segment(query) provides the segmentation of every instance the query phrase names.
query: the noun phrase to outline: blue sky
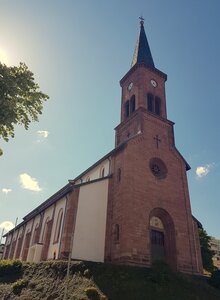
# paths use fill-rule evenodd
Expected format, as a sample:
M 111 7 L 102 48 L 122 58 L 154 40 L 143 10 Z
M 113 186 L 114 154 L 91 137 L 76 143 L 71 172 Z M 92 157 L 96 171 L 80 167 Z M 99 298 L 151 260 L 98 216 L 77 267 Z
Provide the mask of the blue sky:
M 99 0 L 89 1 L 59 0 L 47 1 L 6 1 L 0 0 L 0 60 L 10 65 L 18 65 L 20 61 L 25 62 L 33 73 L 42 90 L 50 96 L 50 100 L 44 105 L 43 113 L 38 123 L 32 123 L 28 131 L 16 126 L 15 138 L 6 143 L 0 139 L 0 147 L 4 149 L 4 154 L 0 159 L 0 227 L 6 227 L 6 221 L 14 223 L 16 218 L 21 222 L 24 215 L 51 196 L 65 184 L 103 156 L 114 147 L 114 128 L 119 124 L 120 110 L 120 90 L 119 81 L 129 69 L 139 30 L 139 16 L 143 15 L 145 19 L 145 29 L 156 67 L 168 75 L 166 90 L 168 118 L 176 123 L 175 128 L 176 146 L 191 166 L 188 176 L 192 210 L 209 234 L 220 239 L 219 213 L 220 209 L 220 147 L 219 134 L 220 90 L 219 77 L 220 59 L 219 19 L 220 4 L 219 0 L 193 0 L 177 1 L 171 0 L 103 1 Z

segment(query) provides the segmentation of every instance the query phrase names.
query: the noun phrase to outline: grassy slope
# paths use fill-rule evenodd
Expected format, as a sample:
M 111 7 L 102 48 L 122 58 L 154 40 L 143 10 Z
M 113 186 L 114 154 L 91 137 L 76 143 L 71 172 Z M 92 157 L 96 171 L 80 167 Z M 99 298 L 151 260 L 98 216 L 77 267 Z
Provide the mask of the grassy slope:
M 215 300 L 220 299 L 220 292 L 211 287 L 202 279 L 184 275 L 171 273 L 167 269 L 162 267 L 153 269 L 139 268 L 124 266 L 119 266 L 95 263 L 83 262 L 72 262 L 68 286 L 68 299 L 83 300 L 91 299 L 98 300 L 155 300 L 159 299 L 168 300 Z M 54 261 L 37 264 L 23 264 L 23 273 L 17 278 L 9 277 L 11 278 L 0 278 L 0 299 L 21 299 L 25 300 L 38 299 L 45 299 L 49 300 L 58 299 L 63 299 L 64 287 L 67 282 L 65 278 L 66 270 L 66 262 L 52 262 Z M 88 298 L 84 290 L 92 286 L 96 287 L 99 292 L 100 297 Z M 25 286 L 21 291 L 17 290 L 13 292 L 13 284 L 18 279 L 22 279 Z M 5 280 L 10 281 L 6 285 Z

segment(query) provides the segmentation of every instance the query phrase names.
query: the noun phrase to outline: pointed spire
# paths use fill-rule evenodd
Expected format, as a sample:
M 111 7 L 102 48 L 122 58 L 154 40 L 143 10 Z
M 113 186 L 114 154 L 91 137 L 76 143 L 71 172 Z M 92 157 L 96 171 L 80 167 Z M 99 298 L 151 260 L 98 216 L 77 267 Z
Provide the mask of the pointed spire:
M 155 68 L 149 45 L 147 39 L 144 28 L 144 21 L 143 17 L 140 17 L 140 33 L 137 42 L 133 58 L 131 66 L 132 67 L 136 64 L 144 63 L 148 66 Z

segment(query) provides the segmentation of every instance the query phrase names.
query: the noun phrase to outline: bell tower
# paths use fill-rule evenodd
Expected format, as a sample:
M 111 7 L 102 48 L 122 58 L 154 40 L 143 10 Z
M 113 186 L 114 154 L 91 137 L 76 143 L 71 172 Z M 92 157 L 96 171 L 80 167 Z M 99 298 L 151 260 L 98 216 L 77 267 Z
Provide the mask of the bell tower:
M 120 83 L 122 89 L 121 104 L 121 124 L 127 122 L 134 114 L 138 110 L 146 111 L 158 118 L 167 119 L 165 88 L 165 83 L 167 79 L 167 75 L 156 68 L 152 56 L 145 32 L 143 18 L 141 18 L 140 25 L 140 31 L 133 57 L 131 68 L 121 80 Z M 137 134 L 142 129 L 140 124 L 136 124 L 136 128 L 128 129 L 128 133 L 124 133 L 124 125 L 122 130 L 120 125 L 116 130 L 116 146 L 132 135 Z
M 201 257 L 197 226 L 193 219 L 190 204 L 186 172 L 190 167 L 175 146 L 174 137 L 173 122 L 167 119 L 165 87 L 167 75 L 155 67 L 153 59 L 144 29 L 144 20 L 140 17 L 140 31 L 130 70 L 126 74 L 120 81 L 122 90 L 121 101 L 121 118 L 120 123 L 115 129 L 115 148 L 112 158 L 112 169 L 113 175 L 109 189 L 109 196 L 106 243 L 106 260 L 119 263 L 149 266 L 156 260 L 163 259 L 175 270 L 199 275 L 202 271 Z

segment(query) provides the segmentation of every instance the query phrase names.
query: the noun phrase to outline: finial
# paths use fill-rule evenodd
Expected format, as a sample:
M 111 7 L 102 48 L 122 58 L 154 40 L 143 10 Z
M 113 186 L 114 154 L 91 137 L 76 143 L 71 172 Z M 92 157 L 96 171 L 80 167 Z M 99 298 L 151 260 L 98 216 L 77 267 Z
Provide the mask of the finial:
M 140 21 L 140 24 L 143 25 L 144 25 L 144 19 L 141 15 L 141 17 L 139 17 Z

